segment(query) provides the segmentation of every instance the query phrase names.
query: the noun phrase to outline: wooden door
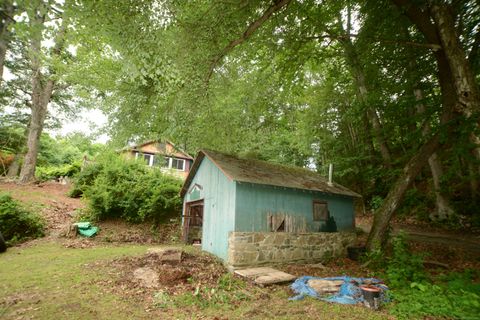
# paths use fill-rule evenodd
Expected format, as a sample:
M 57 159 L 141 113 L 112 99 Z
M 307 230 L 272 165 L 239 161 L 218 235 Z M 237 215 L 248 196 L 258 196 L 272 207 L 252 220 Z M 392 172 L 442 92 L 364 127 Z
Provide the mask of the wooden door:
M 203 211 L 204 203 L 203 199 L 198 201 L 195 201 L 187 203 L 186 204 L 184 219 L 183 232 L 183 239 L 185 243 L 190 242 L 189 236 L 192 229 L 196 229 L 200 228 L 201 229 L 203 225 Z

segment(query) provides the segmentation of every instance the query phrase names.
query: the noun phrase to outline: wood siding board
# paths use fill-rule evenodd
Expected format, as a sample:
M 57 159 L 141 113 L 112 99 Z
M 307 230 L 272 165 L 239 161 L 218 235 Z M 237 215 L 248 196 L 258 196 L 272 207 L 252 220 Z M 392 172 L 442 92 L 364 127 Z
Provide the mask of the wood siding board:
M 202 234 L 202 249 L 216 255 L 225 260 L 227 259 L 228 249 L 228 233 L 234 230 L 235 188 L 235 183 L 227 179 L 223 174 L 208 158 L 204 158 L 199 165 L 187 188 L 196 184 L 202 185 L 200 198 L 204 198 L 204 206 Z M 184 203 L 190 201 L 190 194 L 186 192 L 184 198 Z
M 237 183 L 236 194 L 236 204 L 235 231 L 249 232 L 252 231 L 269 231 L 268 226 L 268 213 L 285 213 L 297 217 L 304 217 L 307 225 L 307 232 L 314 232 L 319 231 L 322 222 L 313 221 L 313 211 L 312 204 L 314 200 L 327 201 L 330 213 L 335 219 L 339 231 L 345 230 L 352 230 L 354 216 L 353 199 L 350 197 L 345 197 L 337 195 L 331 195 L 315 192 L 310 193 L 292 189 L 241 183 Z

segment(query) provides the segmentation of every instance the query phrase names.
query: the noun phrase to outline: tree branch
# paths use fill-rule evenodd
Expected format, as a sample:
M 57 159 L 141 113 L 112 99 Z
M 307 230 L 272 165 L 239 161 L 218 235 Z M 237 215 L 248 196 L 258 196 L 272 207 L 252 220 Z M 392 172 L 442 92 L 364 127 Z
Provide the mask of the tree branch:
M 391 0 L 399 9 L 404 11 L 405 15 L 414 23 L 425 37 L 427 41 L 433 44 L 440 46 L 440 40 L 436 31 L 435 26 L 431 23 L 431 18 L 428 12 L 422 11 L 419 7 L 412 3 L 414 1 L 406 0 Z
M 373 41 L 388 43 L 405 45 L 418 47 L 431 49 L 435 51 L 441 50 L 441 46 L 437 44 L 425 43 L 421 43 L 409 41 L 396 40 L 384 39 L 374 38 Z M 328 32 L 328 34 L 319 36 L 315 36 L 305 37 L 305 39 L 327 39 L 325 38 L 333 39 L 341 41 L 346 40 L 352 37 L 359 37 L 359 34 L 349 34 L 341 35 L 335 34 Z
M 264 22 L 268 20 L 272 15 L 288 5 L 292 0 L 275 0 L 267 9 L 262 15 L 261 17 L 251 23 L 239 38 L 231 41 L 213 60 L 210 66 L 208 74 L 206 78 L 207 84 L 212 75 L 215 67 L 222 59 L 225 56 L 233 49 L 244 42 L 257 30 L 262 26 Z

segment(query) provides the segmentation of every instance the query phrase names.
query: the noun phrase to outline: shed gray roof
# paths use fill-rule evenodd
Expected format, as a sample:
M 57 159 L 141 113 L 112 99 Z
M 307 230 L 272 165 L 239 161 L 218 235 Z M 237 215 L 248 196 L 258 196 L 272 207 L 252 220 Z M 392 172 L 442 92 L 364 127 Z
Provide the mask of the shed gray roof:
M 353 197 L 362 197 L 349 189 L 336 183 L 330 185 L 324 177 L 315 172 L 303 168 L 287 166 L 283 165 L 259 160 L 249 159 L 245 159 L 211 150 L 201 150 L 197 156 L 181 191 L 181 195 L 184 196 L 200 165 L 204 157 L 208 158 L 231 180 L 256 184 L 268 185 L 307 190 L 317 191 L 332 194 L 338 194 Z

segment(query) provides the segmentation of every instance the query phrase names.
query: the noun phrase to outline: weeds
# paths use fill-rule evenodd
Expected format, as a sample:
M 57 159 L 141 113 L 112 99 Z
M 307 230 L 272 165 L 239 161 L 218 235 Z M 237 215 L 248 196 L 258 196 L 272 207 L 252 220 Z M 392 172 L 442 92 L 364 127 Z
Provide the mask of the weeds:
M 435 277 L 429 277 L 423 267 L 423 257 L 412 253 L 406 243 L 404 234 L 400 235 L 392 239 L 392 251 L 390 256 L 382 261 L 380 252 L 373 252 L 368 255 L 375 266 L 381 266 L 382 270 L 380 272 L 390 287 L 390 296 L 393 302 L 388 307 L 390 313 L 401 319 L 416 319 L 428 317 L 436 317 L 458 319 L 477 319 L 480 312 L 480 286 L 478 282 L 479 272 L 470 270 L 462 273 L 452 273 Z
M 230 274 L 226 274 L 219 278 L 216 287 L 201 287 L 200 285 L 196 287 L 194 292 L 187 292 L 177 296 L 171 295 L 164 291 L 159 291 L 154 294 L 154 306 L 158 308 L 179 308 L 195 306 L 202 309 L 221 306 L 238 304 L 239 302 L 249 300 L 250 296 L 244 291 L 246 283 Z M 189 282 L 193 282 L 193 279 L 189 279 Z

